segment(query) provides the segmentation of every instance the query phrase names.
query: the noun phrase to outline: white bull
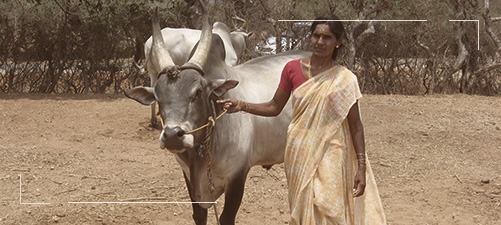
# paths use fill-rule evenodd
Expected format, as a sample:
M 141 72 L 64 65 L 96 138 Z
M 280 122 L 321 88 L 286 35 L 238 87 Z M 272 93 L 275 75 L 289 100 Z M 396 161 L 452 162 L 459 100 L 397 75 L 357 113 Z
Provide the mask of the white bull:
M 182 65 L 188 61 L 190 54 L 192 50 L 199 40 L 201 30 L 182 28 L 163 28 L 161 31 L 165 45 L 175 65 Z M 228 27 L 224 23 L 216 22 L 213 27 L 213 33 L 218 34 L 223 41 L 225 50 L 225 61 L 228 66 L 234 66 L 238 64 L 238 60 L 242 55 L 246 47 L 245 39 L 249 35 L 244 32 L 230 32 Z M 150 82 L 152 88 L 154 86 L 158 79 L 157 75 L 160 73 L 151 62 L 151 56 L 152 36 L 144 44 L 145 63 L 146 69 L 150 77 Z M 153 126 L 157 126 L 158 124 L 156 116 L 156 110 L 155 108 L 156 104 L 151 104 L 151 122 Z
M 219 221 L 223 225 L 234 224 L 237 212 L 240 207 L 247 175 L 253 165 L 271 165 L 283 162 L 287 127 L 291 118 L 291 108 L 288 104 L 278 117 L 259 117 L 241 113 L 226 115 L 217 120 L 208 140 L 205 133 L 211 130 L 207 128 L 191 133 L 195 129 L 209 122 L 209 116 L 214 118 L 221 113 L 221 107 L 214 102 L 220 97 L 240 99 L 252 102 L 263 102 L 269 100 L 278 86 L 281 71 L 287 62 L 291 60 L 306 57 L 312 53 L 298 52 L 272 56 L 261 57 L 233 67 L 229 66 L 224 62 L 225 54 L 224 44 L 219 35 L 213 35 L 206 11 L 203 10 L 205 19 L 199 45 L 190 60 L 177 70 L 161 38 L 160 28 L 154 16 L 151 65 L 160 72 L 158 81 L 154 87 L 136 87 L 127 91 L 125 95 L 147 106 L 159 102 L 160 115 L 164 122 L 160 140 L 160 147 L 175 153 L 175 157 L 182 168 L 191 199 L 195 202 L 213 202 L 225 192 L 225 205 Z M 193 217 L 197 225 L 207 224 L 207 208 L 211 207 L 212 203 L 193 203 Z M 209 188 L 212 182 L 214 189 Z

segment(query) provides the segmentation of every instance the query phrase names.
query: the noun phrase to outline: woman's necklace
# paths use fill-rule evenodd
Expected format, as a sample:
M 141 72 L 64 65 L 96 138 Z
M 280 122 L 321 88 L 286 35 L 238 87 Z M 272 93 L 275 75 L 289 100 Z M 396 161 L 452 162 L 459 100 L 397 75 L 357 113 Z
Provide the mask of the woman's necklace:
M 308 81 L 311 77 L 311 57 L 309 57 L 308 66 Z M 318 71 L 322 69 L 322 66 L 317 66 L 316 69 Z M 329 68 L 332 67 L 333 62 L 331 59 L 329 66 L 328 66 Z

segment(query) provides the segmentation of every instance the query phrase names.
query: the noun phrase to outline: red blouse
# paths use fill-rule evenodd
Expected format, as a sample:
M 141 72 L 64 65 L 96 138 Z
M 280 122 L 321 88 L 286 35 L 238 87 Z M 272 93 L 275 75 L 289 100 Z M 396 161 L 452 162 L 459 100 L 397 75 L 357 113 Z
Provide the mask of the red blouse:
M 293 60 L 287 63 L 284 68 L 282 72 L 281 79 L 278 87 L 284 91 L 289 92 L 293 91 L 302 84 L 307 81 L 307 79 L 304 75 L 301 69 L 300 59 L 296 59 L 298 60 Z

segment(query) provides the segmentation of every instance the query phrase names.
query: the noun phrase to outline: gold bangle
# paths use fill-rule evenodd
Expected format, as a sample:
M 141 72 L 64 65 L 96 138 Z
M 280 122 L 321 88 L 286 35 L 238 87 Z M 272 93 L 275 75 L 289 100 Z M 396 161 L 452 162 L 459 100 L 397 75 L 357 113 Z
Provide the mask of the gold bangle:
M 356 153 L 356 157 L 359 165 L 363 165 L 361 164 L 365 165 L 366 163 L 366 157 L 365 153 Z

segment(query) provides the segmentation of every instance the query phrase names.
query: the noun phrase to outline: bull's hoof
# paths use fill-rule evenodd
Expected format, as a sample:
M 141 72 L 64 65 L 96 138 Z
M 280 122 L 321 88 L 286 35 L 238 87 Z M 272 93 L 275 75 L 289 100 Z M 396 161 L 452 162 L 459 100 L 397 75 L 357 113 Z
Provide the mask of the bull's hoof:
M 267 170 L 270 170 L 271 169 L 273 165 L 262 165 L 263 168 Z
M 162 130 L 162 128 L 161 124 L 156 121 L 151 121 L 150 126 L 151 127 L 158 130 Z

